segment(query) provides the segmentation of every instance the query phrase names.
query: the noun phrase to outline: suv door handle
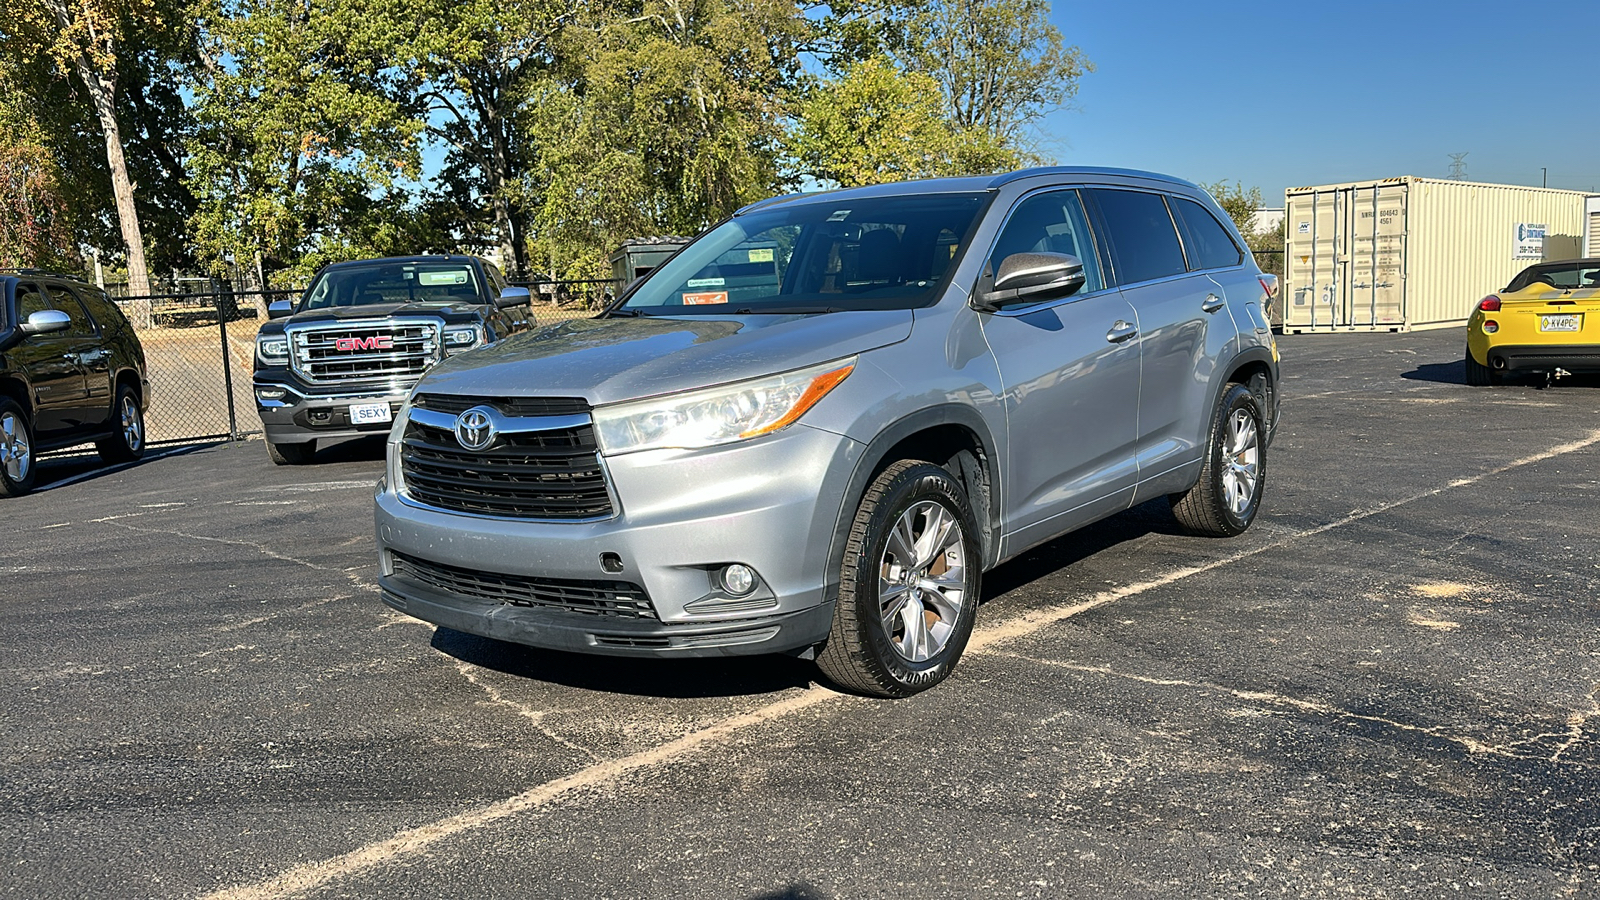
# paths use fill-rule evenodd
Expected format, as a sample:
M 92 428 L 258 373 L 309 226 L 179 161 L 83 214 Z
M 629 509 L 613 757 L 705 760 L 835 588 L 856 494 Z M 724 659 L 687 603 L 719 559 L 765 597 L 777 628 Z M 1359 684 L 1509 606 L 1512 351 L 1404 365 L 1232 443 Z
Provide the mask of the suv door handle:
M 1214 313 L 1220 310 L 1226 305 L 1225 301 L 1214 294 L 1208 294 L 1200 308 L 1205 312 L 1210 313 Z
M 1120 343 L 1138 336 L 1138 327 L 1122 320 L 1118 320 L 1105 337 L 1109 343 Z

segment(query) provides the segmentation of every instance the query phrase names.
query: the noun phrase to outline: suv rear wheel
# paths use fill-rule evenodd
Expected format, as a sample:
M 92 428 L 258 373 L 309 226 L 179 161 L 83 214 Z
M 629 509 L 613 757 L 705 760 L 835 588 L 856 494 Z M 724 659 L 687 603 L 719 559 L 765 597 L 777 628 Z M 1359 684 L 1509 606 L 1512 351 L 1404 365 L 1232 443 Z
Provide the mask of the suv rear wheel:
M 938 684 L 950 674 L 971 635 L 980 594 L 981 564 L 975 521 L 962 486 L 946 469 L 925 462 L 903 461 L 893 464 L 875 479 L 859 506 L 849 534 L 832 631 L 816 660 L 824 673 L 840 687 L 863 694 L 889 698 L 909 696 Z
M 1223 537 L 1238 535 L 1250 526 L 1259 508 L 1266 474 L 1265 425 L 1260 403 L 1248 387 L 1236 383 L 1228 385 L 1220 400 L 1212 420 L 1207 448 L 1198 482 L 1186 492 L 1169 496 L 1175 517 L 1184 528 L 1197 535 Z
M 290 443 L 281 443 L 267 442 L 267 451 L 272 462 L 277 465 L 304 465 L 311 461 L 315 453 L 316 441 Z
M 131 387 L 123 385 L 118 390 L 111 423 L 113 430 L 112 434 L 96 443 L 97 450 L 102 459 L 110 463 L 129 462 L 142 457 L 145 447 L 145 426 L 138 397 Z
M 35 458 L 33 447 L 33 433 L 27 414 L 16 402 L 8 397 L 0 397 L 0 497 L 19 496 L 31 491 L 36 481 Z

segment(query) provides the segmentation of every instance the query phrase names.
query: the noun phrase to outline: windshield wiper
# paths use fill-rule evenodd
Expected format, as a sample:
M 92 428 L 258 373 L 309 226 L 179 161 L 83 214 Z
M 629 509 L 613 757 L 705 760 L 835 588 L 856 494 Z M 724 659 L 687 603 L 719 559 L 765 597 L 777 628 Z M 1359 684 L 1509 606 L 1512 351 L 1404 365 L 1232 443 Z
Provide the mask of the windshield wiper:
M 637 308 L 620 307 L 607 312 L 607 317 L 645 317 L 650 315 Z
M 830 306 L 791 306 L 787 307 L 765 307 L 757 309 L 748 307 L 735 310 L 733 314 L 738 315 L 812 314 L 825 314 L 845 311 L 845 308 Z

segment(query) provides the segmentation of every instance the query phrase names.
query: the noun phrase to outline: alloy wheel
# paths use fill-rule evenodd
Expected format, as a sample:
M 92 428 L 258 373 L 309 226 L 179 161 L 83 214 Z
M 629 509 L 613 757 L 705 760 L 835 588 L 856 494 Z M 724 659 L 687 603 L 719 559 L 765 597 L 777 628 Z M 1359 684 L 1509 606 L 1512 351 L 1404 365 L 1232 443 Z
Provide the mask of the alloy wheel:
M 15 413 L 6 412 L 0 415 L 0 468 L 12 483 L 22 483 L 28 476 L 32 461 L 27 432 L 21 419 Z
M 1226 467 L 1222 476 L 1225 501 L 1235 516 L 1242 516 L 1253 501 L 1259 481 L 1260 449 L 1258 431 L 1255 418 L 1247 409 L 1235 409 L 1229 419 L 1227 444 L 1224 449 Z
M 956 516 L 938 502 L 922 501 L 905 510 L 891 528 L 879 568 L 880 612 L 884 630 L 899 655 L 912 662 L 924 661 L 939 653 L 950 640 L 965 600 L 966 565 L 964 533 Z

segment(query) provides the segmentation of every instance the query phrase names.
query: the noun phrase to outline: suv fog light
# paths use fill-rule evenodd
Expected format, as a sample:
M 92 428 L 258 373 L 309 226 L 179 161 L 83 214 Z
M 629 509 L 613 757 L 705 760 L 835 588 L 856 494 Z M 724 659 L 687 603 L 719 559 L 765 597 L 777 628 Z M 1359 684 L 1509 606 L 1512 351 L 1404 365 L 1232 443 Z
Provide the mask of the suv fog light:
M 256 394 L 259 399 L 277 401 L 284 399 L 287 393 L 286 389 L 280 388 L 257 388 Z
M 747 594 L 754 589 L 756 582 L 755 574 L 751 568 L 742 564 L 732 564 L 721 569 L 720 578 L 721 585 L 728 594 L 735 596 L 741 596 Z
M 1483 333 L 1492 334 L 1498 331 L 1498 323 L 1494 320 L 1484 320 L 1482 327 Z

